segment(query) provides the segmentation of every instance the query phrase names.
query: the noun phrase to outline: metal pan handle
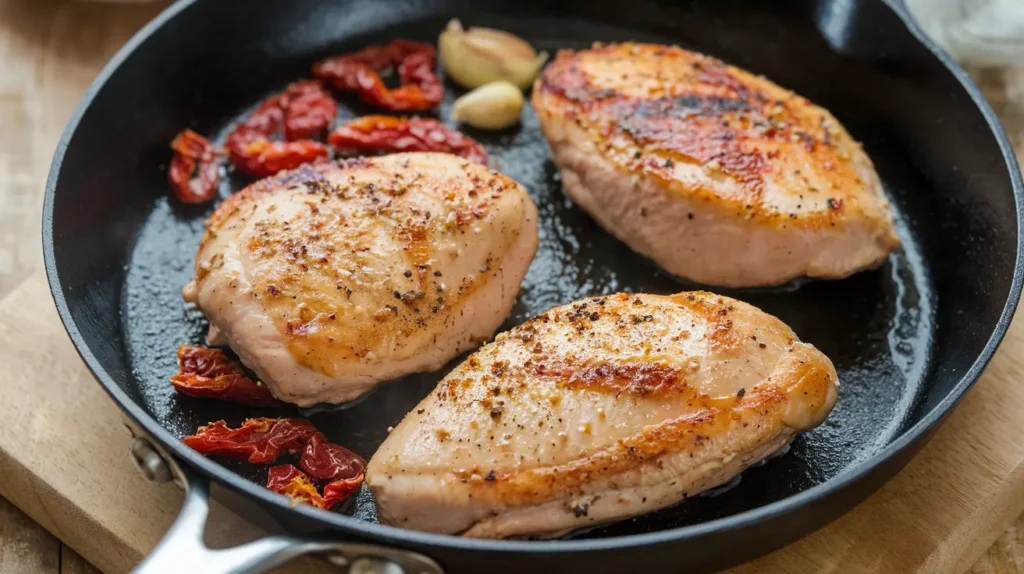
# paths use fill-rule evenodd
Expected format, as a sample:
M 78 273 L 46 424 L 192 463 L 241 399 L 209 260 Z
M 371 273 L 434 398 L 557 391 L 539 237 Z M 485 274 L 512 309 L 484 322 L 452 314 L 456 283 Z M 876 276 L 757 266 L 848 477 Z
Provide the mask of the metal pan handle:
M 329 563 L 346 568 L 351 574 L 443 574 L 443 570 L 435 561 L 418 553 L 375 545 L 343 542 L 331 539 L 280 535 L 270 536 L 232 548 L 210 550 L 202 540 L 209 511 L 210 483 L 207 478 L 179 464 L 171 457 L 161 453 L 145 436 L 136 436 L 132 446 L 132 455 L 143 475 L 152 481 L 165 482 L 173 479 L 186 489 L 185 499 L 178 517 L 150 554 L 132 571 L 137 574 L 162 574 L 186 572 L 190 574 L 260 574 L 305 554 L 322 554 Z

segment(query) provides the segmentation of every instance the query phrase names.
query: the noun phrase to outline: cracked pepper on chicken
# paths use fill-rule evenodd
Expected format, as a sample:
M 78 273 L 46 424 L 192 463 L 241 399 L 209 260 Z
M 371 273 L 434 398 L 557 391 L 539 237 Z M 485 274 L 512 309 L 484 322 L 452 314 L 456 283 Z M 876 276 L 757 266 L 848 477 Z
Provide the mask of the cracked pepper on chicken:
M 301 405 L 352 400 L 378 383 L 415 372 L 436 370 L 458 354 L 490 338 L 509 313 L 537 246 L 536 208 L 520 184 L 485 167 L 448 154 L 409 153 L 304 166 L 255 183 L 222 203 L 210 218 L 196 258 L 195 277 L 183 290 L 184 299 L 195 303 L 210 321 L 209 344 L 230 346 L 279 399 Z
M 838 382 L 832 361 L 811 345 L 799 341 L 791 329 L 776 318 L 746 303 L 702 291 L 667 296 L 621 294 L 592 298 L 550 310 L 498 337 L 453 370 L 393 431 L 368 463 L 366 477 L 383 522 L 417 530 L 489 538 L 531 535 L 551 536 L 656 510 L 713 487 L 725 484 L 751 465 L 782 450 L 795 435 L 821 424 L 836 402 Z
M 868 156 L 829 112 L 765 79 L 706 56 L 675 47 L 629 43 L 598 46 L 588 50 L 560 52 L 535 83 L 532 102 L 562 176 L 564 191 L 603 227 L 672 274 L 706 284 L 737 287 L 781 284 L 800 277 L 840 278 L 880 264 L 899 243 L 881 183 Z

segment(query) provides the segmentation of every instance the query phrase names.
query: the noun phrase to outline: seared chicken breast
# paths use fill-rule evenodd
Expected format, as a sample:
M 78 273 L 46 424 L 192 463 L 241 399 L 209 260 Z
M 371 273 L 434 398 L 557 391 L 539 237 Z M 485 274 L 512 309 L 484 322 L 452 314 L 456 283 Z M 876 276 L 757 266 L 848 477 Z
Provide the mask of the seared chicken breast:
M 210 344 L 228 344 L 278 398 L 301 406 L 352 400 L 380 382 L 414 372 L 438 369 L 454 356 L 490 338 L 509 312 L 537 247 L 536 208 L 524 189 L 510 178 L 449 154 L 410 153 L 305 166 L 256 183 L 226 200 L 210 218 L 196 257 L 195 277 L 183 290 L 184 299 L 195 303 L 210 320 Z
M 700 291 L 667 296 L 622 294 L 592 298 L 551 310 L 494 339 L 454 370 L 392 432 L 368 464 L 366 478 L 383 522 L 419 530 L 491 538 L 531 535 L 547 536 L 650 512 L 726 482 L 757 461 L 778 452 L 797 434 L 823 422 L 837 397 L 837 376 L 831 361 L 811 345 L 801 342 L 785 324 L 749 304 Z
M 867 155 L 829 112 L 759 76 L 682 48 L 645 44 L 618 44 L 559 54 L 536 81 L 532 101 L 561 173 L 564 190 L 606 229 L 674 275 L 704 283 L 727 286 L 777 285 L 799 277 L 840 278 L 879 264 L 899 243 L 880 181 Z

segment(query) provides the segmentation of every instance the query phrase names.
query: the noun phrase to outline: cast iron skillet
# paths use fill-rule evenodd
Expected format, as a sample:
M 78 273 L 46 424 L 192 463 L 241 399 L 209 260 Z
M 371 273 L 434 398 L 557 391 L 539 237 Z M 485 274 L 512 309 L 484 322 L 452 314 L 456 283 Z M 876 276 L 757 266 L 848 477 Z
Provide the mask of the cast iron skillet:
M 400 566 L 408 572 L 536 572 L 649 570 L 659 567 L 692 572 L 724 567 L 781 546 L 841 515 L 903 467 L 981 373 L 1007 328 L 1021 291 L 1021 178 L 1005 136 L 978 90 L 955 65 L 924 38 L 901 7 L 876 0 L 804 0 L 795 2 L 526 0 L 486 3 L 454 0 L 253 2 L 244 0 L 179 1 L 148 25 L 114 57 L 85 96 L 58 147 L 48 182 L 44 220 L 44 249 L 53 295 L 70 337 L 101 384 L 151 441 L 135 445 L 152 472 L 162 465 L 145 446 L 153 444 L 191 489 L 182 518 L 145 566 L 195 572 L 257 570 L 307 551 L 326 551 L 348 563 L 364 555 L 363 567 Z M 185 125 L 216 136 L 269 92 L 306 73 L 316 59 L 400 36 L 432 41 L 453 15 L 472 25 L 488 25 L 516 32 L 542 49 L 588 46 L 593 40 L 646 40 L 681 44 L 763 74 L 829 108 L 867 148 L 893 201 L 904 246 L 880 268 L 837 282 L 812 282 L 769 290 L 721 290 L 777 315 L 834 360 L 842 383 L 838 405 L 826 424 L 794 441 L 791 452 L 747 472 L 729 491 L 555 541 L 490 541 L 426 534 L 379 525 L 366 492 L 341 514 L 297 506 L 259 486 L 266 470 L 203 458 L 178 442 L 206 421 L 225 418 L 233 424 L 257 411 L 175 395 L 166 380 L 175 370 L 175 346 L 200 340 L 205 323 L 179 299 L 209 206 L 187 207 L 167 198 L 168 141 Z M 540 209 L 541 244 L 507 328 L 542 310 L 588 295 L 618 291 L 675 292 L 693 286 L 671 279 L 604 232 L 564 196 L 532 111 L 526 110 L 521 127 L 497 134 L 475 133 L 509 175 L 526 185 Z M 392 426 L 444 375 L 434 372 L 386 385 L 356 405 L 304 411 L 333 440 L 369 457 Z M 209 552 L 198 541 L 210 481 L 223 487 L 217 496 L 252 520 L 293 533 L 230 551 Z M 370 111 L 348 97 L 340 97 L 341 119 Z M 225 196 L 248 182 L 233 175 L 220 192 Z M 450 84 L 442 119 L 458 89 Z

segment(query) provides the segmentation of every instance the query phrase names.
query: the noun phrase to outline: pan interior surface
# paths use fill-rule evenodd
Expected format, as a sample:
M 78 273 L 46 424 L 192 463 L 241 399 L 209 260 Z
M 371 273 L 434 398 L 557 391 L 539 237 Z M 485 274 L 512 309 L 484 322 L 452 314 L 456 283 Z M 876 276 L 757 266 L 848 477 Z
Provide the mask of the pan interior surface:
M 317 58 L 402 36 L 432 42 L 450 17 L 515 32 L 543 50 L 588 47 L 592 41 L 640 40 L 682 45 L 762 74 L 831 110 L 871 155 L 894 206 L 903 247 L 878 268 L 841 281 L 815 281 L 765 290 L 708 289 L 750 302 L 775 315 L 833 359 L 842 383 L 836 409 L 822 426 L 796 439 L 786 454 L 747 471 L 731 487 L 646 516 L 578 533 L 574 537 L 607 537 L 663 530 L 730 516 L 786 498 L 858 468 L 920 420 L 953 391 L 984 348 L 1011 291 L 1017 244 L 1017 214 L 1011 177 L 980 111 L 970 103 L 954 77 L 908 35 L 883 32 L 902 23 L 880 2 L 684 3 L 541 2 L 496 3 L 485 7 L 456 2 L 314 2 L 251 4 L 224 0 L 222 7 L 181 11 L 124 60 L 95 97 L 70 141 L 59 184 L 77 188 L 53 199 L 54 258 L 72 319 L 82 327 L 96 360 L 130 398 L 179 439 L 211 420 L 296 414 L 295 409 L 259 410 L 177 395 L 169 385 L 178 345 L 202 342 L 206 325 L 199 312 L 185 307 L 179 290 L 191 277 L 193 259 L 210 206 L 184 206 L 167 197 L 167 143 L 182 126 L 219 138 L 264 96 L 303 76 Z M 546 309 L 583 297 L 614 292 L 670 293 L 701 287 L 669 277 L 608 234 L 566 197 L 533 112 L 527 107 L 520 126 L 500 133 L 465 131 L 483 143 L 501 170 L 526 186 L 539 210 L 540 246 L 505 330 Z M 444 376 L 446 371 L 414 375 L 386 384 L 356 404 L 303 410 L 330 439 L 369 458 L 388 432 Z M 370 495 L 363 490 L 346 511 L 369 522 L 376 520 Z M 339 96 L 339 120 L 373 112 L 351 97 Z M 187 33 L 229 36 L 203 48 L 171 42 Z M 262 484 L 266 468 L 225 462 L 231 470 Z M 451 101 L 464 91 L 449 83 L 438 116 L 448 119 Z M 234 174 L 222 183 L 222 198 L 251 182 Z M 134 121 L 110 123 L 119 112 Z
M 795 440 L 788 454 L 748 472 L 726 493 L 703 498 L 639 519 L 595 529 L 577 536 L 606 536 L 680 526 L 732 514 L 778 500 L 822 482 L 876 452 L 901 430 L 927 372 L 931 343 L 933 297 L 926 267 L 909 226 L 902 224 L 903 247 L 880 268 L 843 281 L 819 282 L 766 290 L 712 290 L 748 301 L 788 322 L 803 340 L 813 343 L 834 360 L 842 385 L 836 409 L 822 427 Z M 565 196 L 533 111 L 527 108 L 521 126 L 499 134 L 473 132 L 503 172 L 525 185 L 539 209 L 540 246 L 505 330 L 547 309 L 584 297 L 621 291 L 668 294 L 701 287 L 671 278 L 603 230 Z M 144 224 L 129 263 L 121 309 L 127 346 L 140 398 L 161 423 L 182 438 L 210 420 L 225 418 L 234 425 L 255 411 L 178 395 L 167 382 L 176 369 L 175 351 L 179 344 L 203 342 L 206 324 L 199 313 L 185 308 L 179 290 L 189 279 L 204 220 L 212 208 L 187 208 L 162 198 Z M 369 458 L 386 436 L 388 427 L 396 425 L 438 382 L 445 371 L 412 376 L 387 384 L 356 405 L 306 410 L 314 424 L 335 441 Z M 548 50 L 587 46 L 592 38 L 607 38 L 608 31 L 599 25 L 574 25 L 574 37 L 529 37 L 538 48 Z M 375 520 L 372 501 L 365 488 L 353 511 L 367 520 Z M 258 482 L 265 480 L 265 468 L 238 464 L 235 469 Z M 350 99 L 341 97 L 340 120 L 364 111 Z M 250 181 L 239 174 L 224 183 L 223 195 L 236 191 Z M 447 118 L 452 101 L 460 90 L 450 84 L 439 116 Z M 404 35 L 402 31 L 383 30 L 374 36 L 373 42 Z M 623 37 L 648 38 L 642 30 L 617 30 Z M 890 195 L 909 192 L 889 185 Z

